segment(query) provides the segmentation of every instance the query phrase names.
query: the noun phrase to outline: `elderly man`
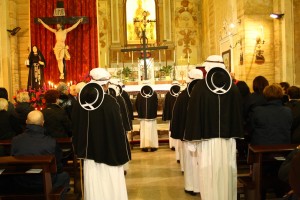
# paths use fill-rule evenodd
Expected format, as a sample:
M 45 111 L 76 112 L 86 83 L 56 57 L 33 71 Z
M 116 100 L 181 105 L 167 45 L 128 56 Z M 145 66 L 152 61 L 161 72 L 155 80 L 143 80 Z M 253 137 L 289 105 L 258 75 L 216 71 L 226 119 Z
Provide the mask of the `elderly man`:
M 72 114 L 73 130 L 73 142 L 75 154 L 80 158 L 84 160 L 84 198 L 90 200 L 99 199 L 124 200 L 128 200 L 124 174 L 123 165 L 130 160 L 130 150 L 127 139 L 126 132 L 123 127 L 119 106 L 115 99 L 110 95 L 106 94 L 109 83 L 110 75 L 104 68 L 94 68 L 90 73 L 92 80 L 82 88 L 79 94 L 78 103 L 74 105 Z
M 42 112 L 36 110 L 30 112 L 27 117 L 26 124 L 27 124 L 26 129 L 23 133 L 13 138 L 12 142 L 11 151 L 11 155 L 15 156 L 22 155 L 46 155 L 51 154 L 55 155 L 56 159 L 57 169 L 57 174 L 52 174 L 52 183 L 54 189 L 61 186 L 65 186 L 65 192 L 69 191 L 69 184 L 70 178 L 67 173 L 62 171 L 63 168 L 61 160 L 62 158 L 62 153 L 56 142 L 56 140 L 49 136 L 45 135 L 45 130 L 43 126 L 44 122 L 44 118 Z M 43 189 L 43 182 L 41 174 L 37 174 L 36 177 L 28 176 L 25 175 L 17 178 L 16 180 L 18 184 L 22 187 L 33 189 Z
M 213 55 L 208 57 L 204 64 L 207 73 L 205 79 L 198 81 L 192 91 L 189 102 L 187 112 L 186 126 L 184 139 L 192 141 L 201 141 L 200 145 L 197 146 L 199 154 L 200 191 L 202 200 L 232 200 L 237 199 L 237 186 L 236 147 L 235 138 L 241 138 L 243 135 L 241 96 L 237 87 L 233 84 L 232 79 L 229 73 L 225 68 L 222 57 L 217 55 Z

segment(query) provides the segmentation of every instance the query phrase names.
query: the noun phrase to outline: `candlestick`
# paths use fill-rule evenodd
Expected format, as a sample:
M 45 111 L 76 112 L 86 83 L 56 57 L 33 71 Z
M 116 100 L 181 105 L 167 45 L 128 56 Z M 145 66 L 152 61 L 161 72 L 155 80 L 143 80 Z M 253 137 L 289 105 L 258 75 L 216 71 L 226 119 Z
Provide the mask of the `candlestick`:
M 133 50 L 131 55 L 132 61 L 132 65 L 133 63 Z
M 117 52 L 117 66 L 119 63 L 119 52 Z
M 161 63 L 161 58 L 160 49 L 159 52 L 159 63 Z
M 174 49 L 174 64 L 176 61 L 176 53 Z

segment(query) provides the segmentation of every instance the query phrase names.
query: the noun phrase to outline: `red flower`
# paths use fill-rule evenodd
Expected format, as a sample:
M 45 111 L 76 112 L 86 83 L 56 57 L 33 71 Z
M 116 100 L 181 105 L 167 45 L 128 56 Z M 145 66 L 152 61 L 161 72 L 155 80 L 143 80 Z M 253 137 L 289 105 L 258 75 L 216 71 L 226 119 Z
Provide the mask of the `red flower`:
M 35 96 L 34 98 L 33 96 L 31 99 L 32 102 L 35 102 L 36 100 Z

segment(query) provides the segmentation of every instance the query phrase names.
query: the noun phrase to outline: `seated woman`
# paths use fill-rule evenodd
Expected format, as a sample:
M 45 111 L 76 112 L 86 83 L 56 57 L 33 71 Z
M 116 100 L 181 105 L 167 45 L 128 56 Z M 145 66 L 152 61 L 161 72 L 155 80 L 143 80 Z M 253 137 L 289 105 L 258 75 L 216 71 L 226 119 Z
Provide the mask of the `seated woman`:
M 281 87 L 276 84 L 268 86 L 263 90 L 263 94 L 267 101 L 267 103 L 261 106 L 255 107 L 253 110 L 253 114 L 251 118 L 252 133 L 251 134 L 251 144 L 256 145 L 284 144 L 288 144 L 291 143 L 291 133 L 290 133 L 293 120 L 291 109 L 288 108 L 282 105 L 282 101 L 281 100 L 283 95 L 283 91 Z
M 45 93 L 46 107 L 43 111 L 45 122 L 44 126 L 46 129 L 46 134 L 51 136 L 55 138 L 60 138 L 69 137 L 72 135 L 71 132 L 71 122 L 67 114 L 64 109 L 60 106 L 58 105 L 59 103 L 59 99 L 60 93 L 56 90 L 49 90 Z

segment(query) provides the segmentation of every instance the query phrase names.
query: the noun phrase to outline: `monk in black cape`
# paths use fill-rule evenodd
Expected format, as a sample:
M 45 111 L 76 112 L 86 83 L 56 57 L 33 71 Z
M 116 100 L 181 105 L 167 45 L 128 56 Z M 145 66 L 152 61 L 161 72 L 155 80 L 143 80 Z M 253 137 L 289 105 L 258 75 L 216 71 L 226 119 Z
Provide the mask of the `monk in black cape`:
M 200 177 L 200 191 L 202 200 L 228 200 L 237 199 L 237 186 L 236 147 L 235 138 L 243 138 L 243 122 L 242 113 L 241 96 L 237 87 L 233 83 L 230 75 L 225 68 L 222 57 L 217 55 L 213 55 L 208 57 L 204 64 L 207 73 L 205 79 L 199 81 L 194 87 L 189 101 L 187 114 L 185 134 L 184 139 L 192 141 L 201 141 L 199 160 Z
M 73 130 L 73 137 L 72 141 L 74 146 L 74 151 L 78 158 L 84 160 L 84 194 L 86 199 L 127 199 L 127 193 L 123 165 L 130 160 L 130 149 L 128 145 L 127 137 L 122 122 L 119 105 L 113 97 L 104 92 L 107 91 L 110 77 L 110 75 L 104 68 L 94 68 L 90 73 L 92 80 L 86 85 L 82 89 L 79 94 L 78 103 L 74 105 L 72 114 Z

